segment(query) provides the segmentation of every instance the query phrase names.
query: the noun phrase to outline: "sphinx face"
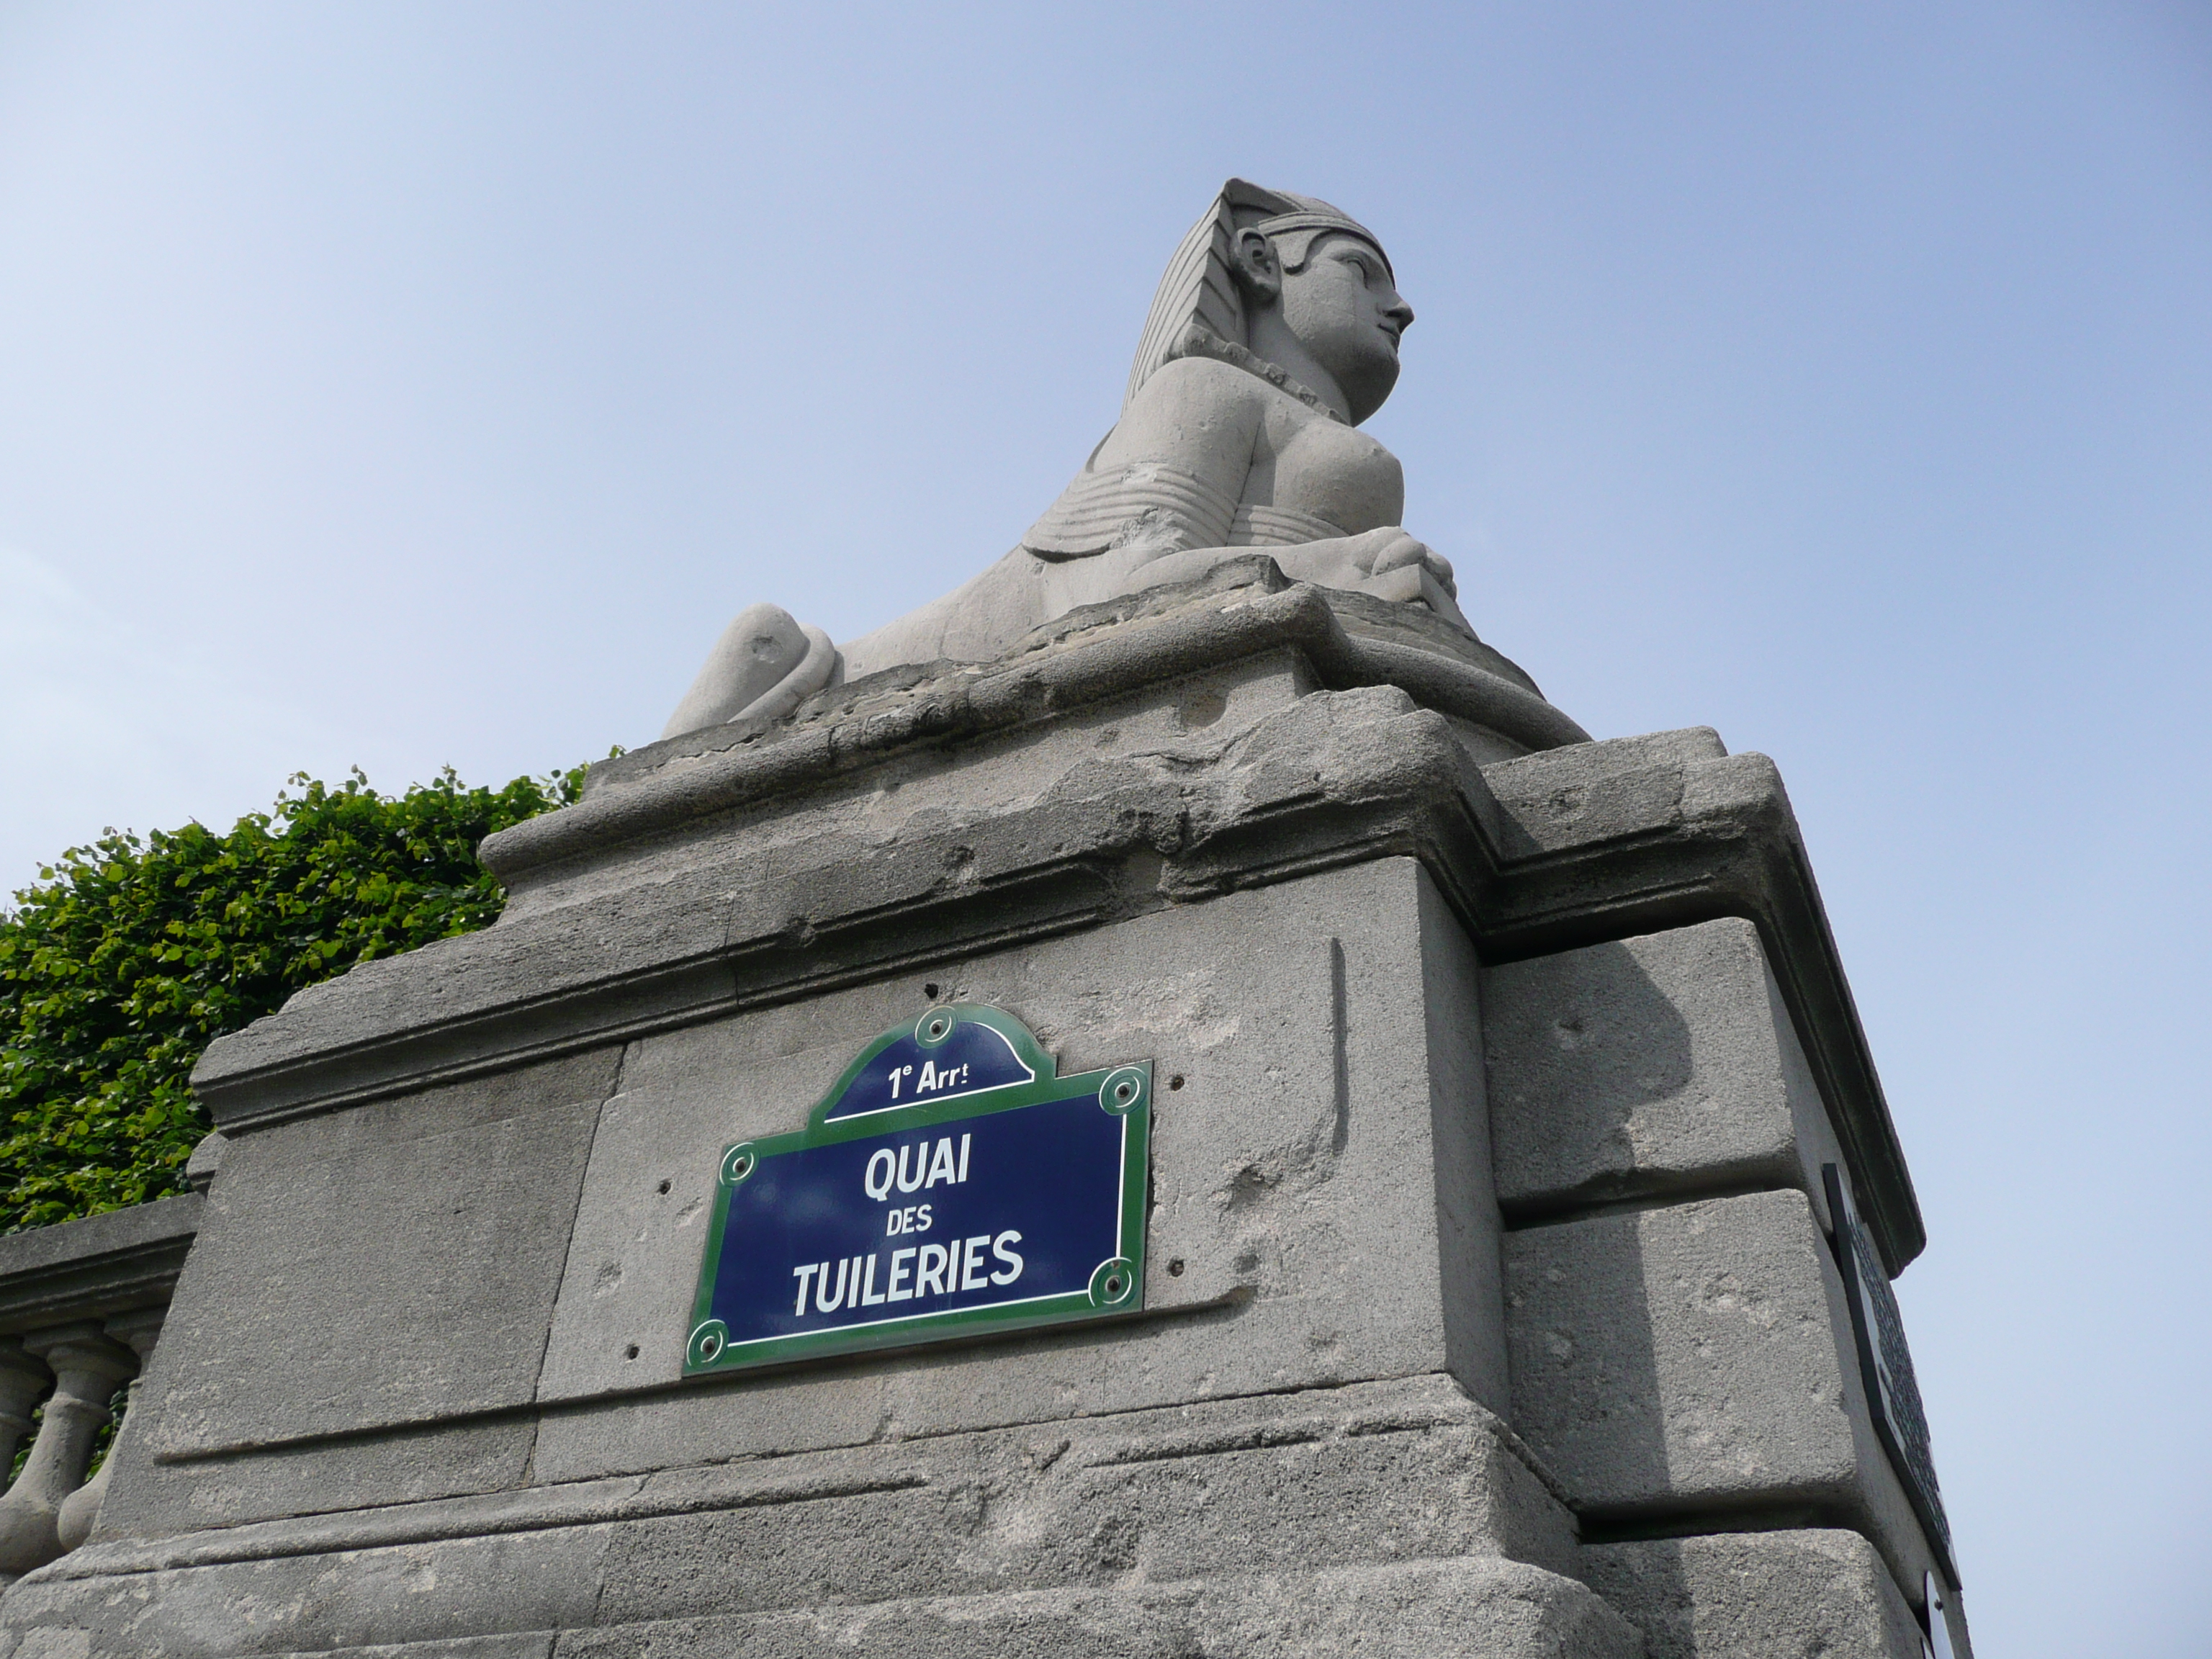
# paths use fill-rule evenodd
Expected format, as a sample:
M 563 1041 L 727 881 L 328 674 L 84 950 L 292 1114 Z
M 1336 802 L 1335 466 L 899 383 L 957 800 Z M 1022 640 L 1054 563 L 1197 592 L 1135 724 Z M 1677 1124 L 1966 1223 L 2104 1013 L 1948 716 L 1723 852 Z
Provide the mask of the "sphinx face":
M 1381 254 L 1370 243 L 1346 233 L 1331 233 L 1314 242 L 1301 269 L 1283 271 L 1279 307 L 1284 324 L 1346 393 L 1354 425 L 1364 420 L 1386 401 L 1400 373 L 1399 343 L 1414 313 L 1397 292 Z

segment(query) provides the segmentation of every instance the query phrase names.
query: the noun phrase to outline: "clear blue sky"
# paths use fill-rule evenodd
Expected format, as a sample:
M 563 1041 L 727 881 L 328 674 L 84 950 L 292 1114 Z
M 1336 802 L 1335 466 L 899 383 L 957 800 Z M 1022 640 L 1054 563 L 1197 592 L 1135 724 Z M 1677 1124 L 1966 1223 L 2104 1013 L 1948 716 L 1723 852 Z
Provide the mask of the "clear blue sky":
M 1110 424 L 1147 299 L 1175 240 L 1228 173 L 1334 199 L 1379 229 L 1418 310 L 1400 392 L 1371 428 L 1406 461 L 1409 527 L 1455 560 L 1475 624 L 1601 736 L 1703 723 L 1779 761 L 1804 825 L 1922 1194 L 1933 1243 L 1901 1281 L 1984 1654 L 2201 1656 L 2212 1623 L 2212 1432 L 2207 1432 L 2206 634 L 2212 471 L 2212 10 L 2146 3 L 848 7 L 11 3 L 0 15 L 0 888 L 106 825 L 226 824 L 302 768 L 399 787 L 450 763 L 476 781 L 556 767 L 653 738 L 724 619 L 764 597 L 847 638 L 947 587 L 1007 548 Z

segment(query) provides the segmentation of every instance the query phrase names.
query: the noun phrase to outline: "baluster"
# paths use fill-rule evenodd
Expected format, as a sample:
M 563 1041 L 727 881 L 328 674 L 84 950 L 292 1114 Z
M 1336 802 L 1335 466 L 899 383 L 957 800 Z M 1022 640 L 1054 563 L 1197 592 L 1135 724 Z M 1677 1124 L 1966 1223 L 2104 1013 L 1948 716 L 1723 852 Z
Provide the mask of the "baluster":
M 27 1353 L 20 1341 L 12 1338 L 0 1339 L 0 1480 L 4 1480 L 4 1470 L 12 1468 L 15 1454 L 32 1425 L 32 1411 L 52 1382 L 52 1376 L 44 1364 Z
M 27 1334 L 22 1347 L 46 1362 L 56 1378 L 22 1474 L 0 1500 L 0 1582 L 9 1582 L 64 1553 L 57 1530 L 60 1504 L 81 1484 L 99 1428 L 106 1420 L 116 1387 L 134 1370 L 130 1351 L 106 1338 L 99 1322 L 84 1320 Z
M 57 1524 L 57 1534 L 63 1553 L 76 1549 L 87 1540 L 94 1527 L 116 1461 L 167 1311 L 166 1307 L 134 1310 L 106 1321 L 106 1334 L 128 1345 L 138 1358 L 138 1371 L 128 1384 L 124 1407 L 106 1457 L 97 1474 L 62 1502 Z

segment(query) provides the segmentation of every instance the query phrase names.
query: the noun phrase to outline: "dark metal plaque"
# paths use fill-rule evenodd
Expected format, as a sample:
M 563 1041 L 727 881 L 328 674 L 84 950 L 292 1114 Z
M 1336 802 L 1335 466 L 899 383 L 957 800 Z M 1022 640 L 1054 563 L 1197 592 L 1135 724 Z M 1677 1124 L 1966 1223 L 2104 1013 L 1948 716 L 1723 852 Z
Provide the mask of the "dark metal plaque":
M 994 1007 L 956 1004 L 934 1009 L 871 1042 L 809 1115 L 805 1130 L 731 1146 L 724 1153 L 687 1344 L 685 1376 L 1127 1313 L 1142 1306 L 1152 1075 L 1150 1060 L 1064 1078 L 1021 1022 Z
M 1838 1166 L 1824 1164 L 1821 1175 L 1836 1232 L 1832 1243 L 1846 1294 L 1863 1384 L 1876 1430 L 1951 1586 L 1959 1586 L 1951 1538 L 1935 1469 L 1930 1437 L 1896 1297 L 1869 1233 L 1857 1215 Z
M 1955 1659 L 1955 1652 L 1950 1635 L 1947 1615 L 1949 1592 L 1935 1573 L 1923 1573 L 1923 1612 L 1926 1631 L 1923 1641 L 1923 1659 Z

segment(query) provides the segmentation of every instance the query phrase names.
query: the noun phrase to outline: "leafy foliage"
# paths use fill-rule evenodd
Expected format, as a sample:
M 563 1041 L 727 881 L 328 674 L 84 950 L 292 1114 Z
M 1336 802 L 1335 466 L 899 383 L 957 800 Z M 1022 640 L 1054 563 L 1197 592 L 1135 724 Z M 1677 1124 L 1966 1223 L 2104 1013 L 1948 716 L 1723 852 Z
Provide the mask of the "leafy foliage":
M 397 798 L 377 794 L 358 770 L 336 788 L 297 775 L 268 814 L 250 814 L 222 835 L 196 823 L 143 836 L 112 831 L 91 846 L 70 849 L 0 916 L 0 1232 L 137 1204 L 183 1190 L 182 1165 L 210 1125 L 189 1091 L 188 1073 L 210 1041 L 276 1010 L 295 992 L 362 962 L 479 928 L 497 918 L 504 895 L 474 856 L 483 836 L 576 798 L 582 768 L 542 780 L 521 777 L 498 789 L 465 788 L 451 771 Z

